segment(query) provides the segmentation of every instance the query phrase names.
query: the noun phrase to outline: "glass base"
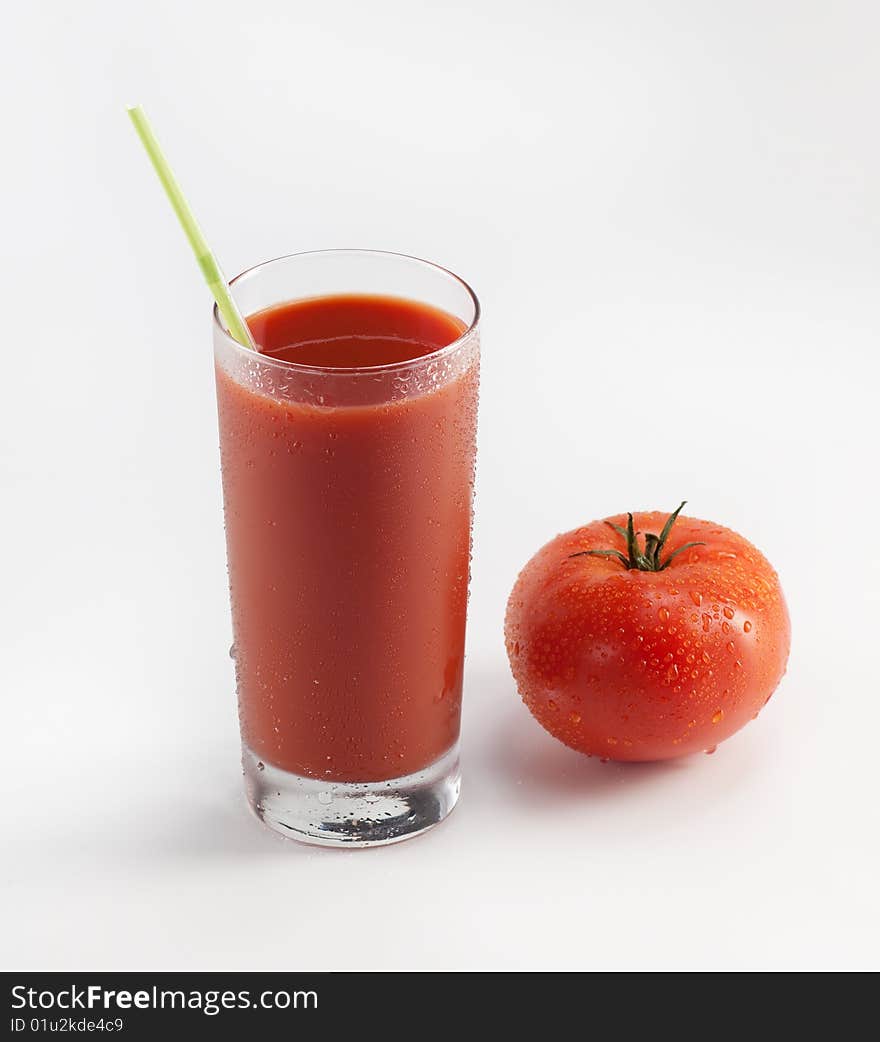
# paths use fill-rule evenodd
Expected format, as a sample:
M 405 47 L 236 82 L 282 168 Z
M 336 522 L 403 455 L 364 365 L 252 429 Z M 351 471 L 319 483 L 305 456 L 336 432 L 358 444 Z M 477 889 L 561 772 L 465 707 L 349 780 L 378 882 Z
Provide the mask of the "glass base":
M 460 791 L 459 746 L 457 742 L 445 755 L 421 771 L 387 781 L 369 782 L 332 782 L 298 775 L 262 762 L 249 748 L 243 746 L 243 765 L 247 795 L 251 807 L 264 824 L 282 835 L 310 844 L 343 847 L 365 847 L 394 843 L 416 836 L 442 821 L 456 805 Z

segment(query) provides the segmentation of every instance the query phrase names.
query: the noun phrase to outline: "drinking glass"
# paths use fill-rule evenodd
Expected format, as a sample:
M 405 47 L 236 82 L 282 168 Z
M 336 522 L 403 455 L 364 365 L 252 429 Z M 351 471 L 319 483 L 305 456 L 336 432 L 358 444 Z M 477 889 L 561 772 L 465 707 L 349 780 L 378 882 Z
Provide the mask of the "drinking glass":
M 270 261 L 240 274 L 229 285 L 244 316 L 295 300 L 352 293 L 398 297 L 440 309 L 458 321 L 462 335 L 429 355 L 391 364 L 357 368 L 329 368 L 296 363 L 258 353 L 231 339 L 215 309 L 213 331 L 236 681 L 247 797 L 262 822 L 284 835 L 318 844 L 362 846 L 406 840 L 443 820 L 460 795 L 459 734 L 470 557 L 479 369 L 479 304 L 472 290 L 457 275 L 429 262 L 391 253 L 340 250 L 297 254 Z

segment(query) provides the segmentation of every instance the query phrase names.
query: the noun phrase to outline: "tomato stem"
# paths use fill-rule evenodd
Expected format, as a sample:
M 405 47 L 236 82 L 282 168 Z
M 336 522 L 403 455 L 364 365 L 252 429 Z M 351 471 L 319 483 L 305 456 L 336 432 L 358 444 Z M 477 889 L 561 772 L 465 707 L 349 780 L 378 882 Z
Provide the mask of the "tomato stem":
M 661 554 L 680 512 L 687 502 L 683 500 L 678 508 L 669 515 L 659 536 L 654 533 L 646 533 L 644 537 L 644 550 L 639 546 L 638 534 L 634 529 L 633 513 L 627 513 L 627 524 L 625 528 L 610 521 L 604 522 L 625 540 L 626 553 L 612 549 L 588 550 L 569 555 L 570 557 L 591 556 L 616 557 L 626 569 L 658 572 L 666 569 L 674 558 L 685 550 L 695 546 L 705 545 L 701 542 L 689 542 L 675 549 L 663 561 Z

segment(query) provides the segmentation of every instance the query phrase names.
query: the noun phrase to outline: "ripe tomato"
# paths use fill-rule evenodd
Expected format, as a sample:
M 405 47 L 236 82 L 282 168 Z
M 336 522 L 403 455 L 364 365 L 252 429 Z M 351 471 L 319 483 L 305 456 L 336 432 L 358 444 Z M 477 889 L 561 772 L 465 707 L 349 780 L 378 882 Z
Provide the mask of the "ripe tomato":
M 649 511 L 597 521 L 552 539 L 528 562 L 516 581 L 507 606 L 505 640 L 510 663 L 521 697 L 537 720 L 560 741 L 581 752 L 617 760 L 659 760 L 712 749 L 756 716 L 775 690 L 786 668 L 790 642 L 789 616 L 776 572 L 758 550 L 737 533 L 711 522 L 680 516 L 681 507 L 670 516 Z

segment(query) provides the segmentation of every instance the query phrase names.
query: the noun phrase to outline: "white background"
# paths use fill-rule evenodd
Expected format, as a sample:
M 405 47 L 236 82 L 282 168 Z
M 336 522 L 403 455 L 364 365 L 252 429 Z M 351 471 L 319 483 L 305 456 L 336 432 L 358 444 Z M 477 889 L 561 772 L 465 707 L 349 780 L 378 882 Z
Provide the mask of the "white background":
M 7 12 L 1 86 L 3 139 L 2 603 L 2 964 L 6 969 L 731 968 L 878 968 L 878 583 L 877 398 L 880 375 L 880 149 L 877 132 L 879 7 L 856 2 L 393 2 L 54 2 Z M 229 274 L 279 253 L 357 245 L 428 256 L 462 273 L 481 294 L 485 317 L 477 518 L 464 718 L 464 793 L 458 810 L 435 832 L 408 844 L 366 852 L 317 851 L 276 837 L 248 815 L 240 787 L 206 291 L 123 111 L 134 100 L 144 103 Z M 518 700 L 502 651 L 502 612 L 518 568 L 554 533 L 623 509 L 672 508 L 684 497 L 691 512 L 738 528 L 775 562 L 791 607 L 794 640 L 789 675 L 761 718 L 710 756 L 659 766 L 602 765 L 569 752 L 541 731 Z

